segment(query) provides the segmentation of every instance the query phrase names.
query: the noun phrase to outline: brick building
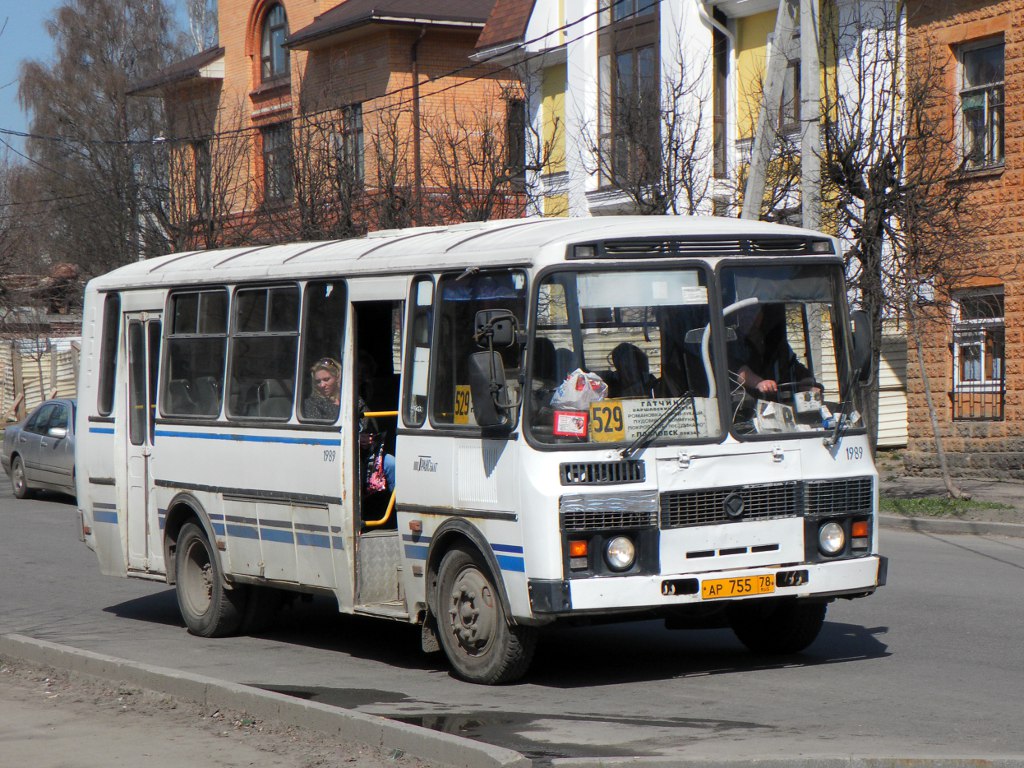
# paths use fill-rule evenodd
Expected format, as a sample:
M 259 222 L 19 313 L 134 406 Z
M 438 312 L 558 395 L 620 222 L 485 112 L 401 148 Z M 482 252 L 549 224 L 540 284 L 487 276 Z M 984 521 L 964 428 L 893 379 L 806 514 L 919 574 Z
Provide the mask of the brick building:
M 943 97 L 936 109 L 936 119 L 945 121 L 958 143 L 971 214 L 982 232 L 957 260 L 970 266 L 949 290 L 939 290 L 930 309 L 935 322 L 921 327 L 925 335 L 925 361 L 951 469 L 956 473 L 1024 477 L 1024 428 L 1021 393 L 1024 378 L 1024 338 L 1021 317 L 1024 307 L 1021 274 L 1021 243 L 1024 238 L 1024 144 L 1021 129 L 1024 112 L 1016 96 L 1024 92 L 1021 63 L 1024 58 L 1024 2 L 957 2 L 908 4 L 908 66 L 911 73 L 925 61 L 942 66 Z M 912 467 L 928 471 L 937 464 L 921 377 L 910 377 L 908 389 L 910 423 L 907 462 Z
M 494 0 L 440 0 L 427 4 L 411 0 L 219 0 L 219 45 L 178 63 L 133 89 L 137 95 L 163 97 L 169 123 L 160 160 L 170 169 L 167 195 L 159 212 L 179 248 L 349 236 L 373 229 L 518 214 L 522 207 L 516 160 L 521 142 L 521 97 L 508 71 L 469 59 Z M 509 126 L 514 126 L 514 141 L 507 140 Z

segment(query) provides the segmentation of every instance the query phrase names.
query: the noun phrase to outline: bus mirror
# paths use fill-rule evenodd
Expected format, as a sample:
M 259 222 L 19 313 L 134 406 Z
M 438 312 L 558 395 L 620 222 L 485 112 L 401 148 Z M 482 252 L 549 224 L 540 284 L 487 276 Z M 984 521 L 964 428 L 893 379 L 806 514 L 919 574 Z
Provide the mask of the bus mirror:
M 861 383 L 866 383 L 870 381 L 873 373 L 872 366 L 872 359 L 871 340 L 872 336 L 870 320 L 868 313 L 862 309 L 852 312 L 853 328 L 853 366 Z
M 500 348 L 513 346 L 517 338 L 516 329 L 518 324 L 513 313 L 503 309 L 493 309 L 491 310 L 481 310 L 476 313 L 474 323 L 474 338 L 479 346 L 490 349 L 496 347 Z
M 471 354 L 469 361 L 469 377 L 473 411 L 478 425 L 482 427 L 504 426 L 510 423 L 508 412 L 514 405 L 510 400 L 504 373 L 503 362 L 500 353 L 492 351 L 483 351 Z

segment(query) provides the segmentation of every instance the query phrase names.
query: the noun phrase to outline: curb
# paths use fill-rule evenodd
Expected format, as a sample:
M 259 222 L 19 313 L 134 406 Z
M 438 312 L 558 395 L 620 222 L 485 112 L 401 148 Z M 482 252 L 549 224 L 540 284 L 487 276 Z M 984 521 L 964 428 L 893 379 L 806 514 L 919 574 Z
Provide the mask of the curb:
M 885 515 L 879 514 L 880 527 L 898 530 L 910 530 L 923 533 L 988 535 L 1018 537 L 1024 537 L 1024 524 L 995 522 L 954 520 L 938 518 L 905 517 L 897 515 Z
M 874 758 L 850 756 L 851 757 L 823 758 L 764 759 L 710 761 L 705 759 L 651 758 L 556 759 L 549 761 L 552 768 L 625 768 L 632 765 L 641 768 L 1023 768 L 1024 760 L 1013 758 L 912 758 L 880 757 Z
M 435 763 L 461 768 L 530 768 L 532 761 L 516 751 L 372 715 L 346 710 L 248 686 L 125 660 L 14 634 L 0 635 L 0 655 L 106 680 L 121 681 L 146 689 L 214 708 L 232 709 L 285 724 L 306 728 L 388 751 L 396 750 Z

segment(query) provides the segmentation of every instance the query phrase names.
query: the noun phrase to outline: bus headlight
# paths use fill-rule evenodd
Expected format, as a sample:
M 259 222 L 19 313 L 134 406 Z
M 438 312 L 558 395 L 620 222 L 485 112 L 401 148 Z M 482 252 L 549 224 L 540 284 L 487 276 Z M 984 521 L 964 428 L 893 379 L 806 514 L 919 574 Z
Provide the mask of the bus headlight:
M 609 567 L 614 571 L 624 571 L 630 568 L 634 564 L 636 556 L 636 549 L 634 543 L 629 537 L 623 536 L 617 536 L 609 540 L 605 548 L 605 559 Z
M 831 521 L 823 524 L 819 529 L 818 534 L 818 543 L 820 551 L 827 556 L 833 556 L 842 552 L 845 547 L 846 539 L 845 531 L 840 523 Z

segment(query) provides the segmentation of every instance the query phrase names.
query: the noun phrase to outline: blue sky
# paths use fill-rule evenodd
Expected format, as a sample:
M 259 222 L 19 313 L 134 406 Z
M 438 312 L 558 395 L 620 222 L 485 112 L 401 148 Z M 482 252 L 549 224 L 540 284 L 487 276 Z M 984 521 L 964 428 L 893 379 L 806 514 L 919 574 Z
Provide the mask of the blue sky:
M 54 10 L 63 4 L 63 0 L 0 0 L 0 27 L 4 28 L 0 40 L 0 128 L 25 132 L 28 128 L 28 116 L 22 112 L 17 100 L 19 63 L 24 59 L 29 58 L 47 61 L 52 58 L 52 42 L 44 28 L 44 22 L 52 16 Z M 23 148 L 23 141 L 0 133 L 0 138 L 8 141 L 19 150 Z M 184 0 L 170 0 L 178 11 L 183 15 Z M 7 148 L 0 141 L 0 157 Z M 11 159 L 18 159 L 15 154 Z

